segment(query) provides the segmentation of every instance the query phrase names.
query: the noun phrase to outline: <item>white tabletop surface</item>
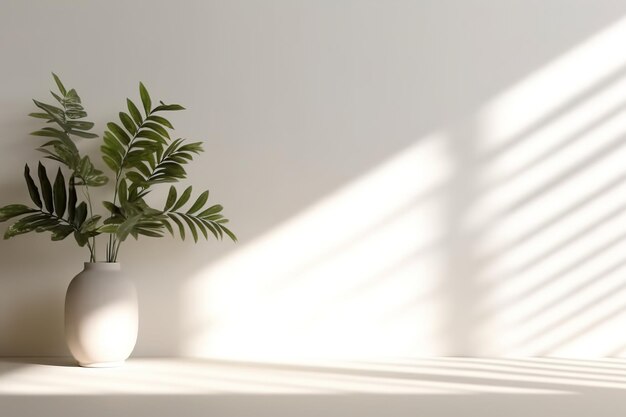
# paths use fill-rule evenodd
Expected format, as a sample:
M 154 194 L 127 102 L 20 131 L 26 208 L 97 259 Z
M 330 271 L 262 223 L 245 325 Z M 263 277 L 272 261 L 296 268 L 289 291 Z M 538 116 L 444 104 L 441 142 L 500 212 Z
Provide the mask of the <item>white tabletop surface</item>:
M 90 416 L 253 416 L 257 417 L 356 416 L 474 416 L 565 416 L 626 416 L 626 359 L 583 360 L 565 359 L 547 359 L 412 358 L 354 361 L 280 363 L 260 363 L 217 360 L 158 358 L 130 360 L 121 368 L 93 369 L 75 367 L 71 360 L 63 358 L 5 358 L 0 360 L 0 416 Z

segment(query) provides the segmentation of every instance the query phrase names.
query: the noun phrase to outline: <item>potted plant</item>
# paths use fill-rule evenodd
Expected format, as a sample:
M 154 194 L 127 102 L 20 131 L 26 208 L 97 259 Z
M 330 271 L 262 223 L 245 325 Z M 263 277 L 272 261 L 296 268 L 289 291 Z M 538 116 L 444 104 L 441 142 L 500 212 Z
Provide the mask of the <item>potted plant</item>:
M 84 268 L 68 285 L 65 303 L 66 341 L 71 352 L 81 366 L 101 367 L 119 365 L 129 357 L 136 343 L 138 323 L 137 293 L 132 281 L 123 274 L 118 259 L 120 248 L 129 236 L 163 237 L 166 231 L 184 240 L 188 232 L 197 243 L 200 234 L 206 239 L 211 235 L 220 240 L 225 236 L 236 242 L 236 236 L 225 226 L 228 221 L 222 214 L 222 205 L 208 205 L 209 191 L 204 191 L 193 200 L 191 185 L 179 192 L 172 184 L 163 207 L 150 207 L 145 198 L 156 186 L 166 183 L 174 183 L 186 178 L 185 166 L 202 150 L 202 144 L 172 137 L 173 125 L 164 117 L 168 112 L 184 110 L 181 105 L 160 103 L 155 106 L 143 82 L 138 85 L 143 112 L 130 99 L 126 100 L 127 111 L 119 112 L 119 122 L 108 122 L 101 149 L 103 162 L 113 171 L 112 181 L 92 163 L 89 157 L 80 153 L 77 143 L 82 139 L 93 139 L 99 136 L 91 132 L 95 124 L 86 120 L 87 114 L 76 91 L 65 87 L 56 75 L 52 74 L 59 92 L 50 92 L 58 104 L 52 105 L 33 100 L 39 111 L 29 115 L 43 121 L 47 125 L 31 134 L 45 139 L 38 149 L 49 159 L 61 165 L 53 179 L 40 161 L 35 180 L 28 165 L 24 168 L 24 176 L 32 203 L 0 206 L 0 222 L 17 219 L 5 232 L 4 238 L 8 239 L 29 232 L 50 232 L 53 241 L 63 240 L 71 234 L 79 246 L 88 248 L 89 259 Z M 90 195 L 90 188 L 103 186 L 112 183 L 112 199 L 101 202 L 107 215 L 96 214 Z M 104 262 L 99 262 L 97 244 L 102 236 L 106 241 Z

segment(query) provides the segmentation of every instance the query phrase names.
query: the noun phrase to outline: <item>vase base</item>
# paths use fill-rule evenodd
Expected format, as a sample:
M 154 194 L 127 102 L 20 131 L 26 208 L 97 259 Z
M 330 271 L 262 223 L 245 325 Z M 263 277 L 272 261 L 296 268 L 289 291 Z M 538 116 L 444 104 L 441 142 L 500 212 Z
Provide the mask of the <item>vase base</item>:
M 78 362 L 79 366 L 87 368 L 108 368 L 119 367 L 124 365 L 125 361 L 115 361 L 111 362 L 98 362 L 88 363 Z

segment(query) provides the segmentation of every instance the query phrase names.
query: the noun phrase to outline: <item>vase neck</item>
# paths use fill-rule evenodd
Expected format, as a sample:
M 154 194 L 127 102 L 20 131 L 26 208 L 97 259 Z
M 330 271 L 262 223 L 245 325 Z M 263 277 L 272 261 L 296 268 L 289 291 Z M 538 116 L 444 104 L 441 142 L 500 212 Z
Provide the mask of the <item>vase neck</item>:
M 84 262 L 84 269 L 87 270 L 113 271 L 117 271 L 121 270 L 121 263 L 103 262 Z

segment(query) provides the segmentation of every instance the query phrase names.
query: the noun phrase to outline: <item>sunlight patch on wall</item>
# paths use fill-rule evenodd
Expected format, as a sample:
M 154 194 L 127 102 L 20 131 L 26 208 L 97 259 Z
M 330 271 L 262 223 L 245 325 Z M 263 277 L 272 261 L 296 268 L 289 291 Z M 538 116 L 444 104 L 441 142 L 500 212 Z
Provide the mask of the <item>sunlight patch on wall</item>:
M 478 117 L 488 123 L 489 131 L 485 132 L 484 143 L 489 150 L 503 146 L 509 138 L 518 137 L 535 125 L 539 124 L 549 116 L 560 112 L 565 105 L 578 101 L 584 101 L 588 95 L 594 95 L 601 85 L 608 82 L 615 73 L 624 70 L 626 57 L 617 51 L 622 50 L 626 36 L 626 18 L 623 18 L 575 47 L 568 52 L 531 74 L 511 88 L 497 96 L 482 108 Z
M 464 120 L 450 121 L 451 127 L 416 141 L 414 145 L 218 262 L 197 273 L 182 292 L 184 333 L 182 355 L 260 360 L 312 357 L 330 358 L 387 356 L 444 355 L 450 352 L 484 355 L 543 355 L 594 356 L 625 354 L 626 290 L 626 55 L 617 53 L 626 42 L 626 20 L 621 20 L 513 86 Z
M 481 284 L 482 301 L 480 330 L 484 354 L 594 356 L 610 355 L 626 338 L 617 336 L 626 325 L 624 297 L 626 293 L 626 143 L 626 55 L 618 53 L 626 41 L 626 20 L 622 20 L 530 76 L 513 88 L 491 101 L 478 115 L 481 166 L 477 180 L 479 193 L 470 217 L 477 248 L 479 269 L 476 278 Z
M 444 135 L 434 134 L 418 141 L 415 145 L 239 250 L 235 254 L 200 272 L 190 281 L 184 292 L 187 339 L 182 354 L 195 356 L 250 358 L 329 357 L 401 354 L 435 354 L 441 350 L 443 341 L 438 336 L 441 299 L 434 296 L 441 274 L 441 254 L 437 246 L 444 232 L 441 217 L 441 203 L 436 191 L 449 179 L 450 167 Z

